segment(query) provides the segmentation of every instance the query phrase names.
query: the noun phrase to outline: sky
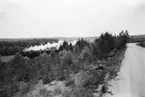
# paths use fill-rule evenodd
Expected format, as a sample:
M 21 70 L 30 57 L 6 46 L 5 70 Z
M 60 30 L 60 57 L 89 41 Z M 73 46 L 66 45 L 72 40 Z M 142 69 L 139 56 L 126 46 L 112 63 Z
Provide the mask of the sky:
M 0 0 L 0 38 L 26 38 L 49 37 L 80 37 L 99 36 L 102 32 L 106 32 L 107 31 L 113 34 L 117 34 L 123 30 L 128 30 L 130 35 L 131 34 L 145 34 L 145 0 Z

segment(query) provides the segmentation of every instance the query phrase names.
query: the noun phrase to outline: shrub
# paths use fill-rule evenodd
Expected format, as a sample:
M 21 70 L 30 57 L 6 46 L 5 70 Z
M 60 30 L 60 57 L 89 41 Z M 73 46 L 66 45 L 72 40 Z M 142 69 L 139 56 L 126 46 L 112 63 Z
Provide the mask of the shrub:
M 88 60 L 91 56 L 91 52 L 89 48 L 88 47 L 84 47 L 84 48 L 81 53 L 80 56 L 82 60 Z
M 142 46 L 140 47 L 145 47 L 145 41 L 141 42 L 140 42 L 136 45 Z
M 76 87 L 75 89 L 74 87 L 72 94 L 73 96 L 71 97 L 94 97 L 92 91 L 86 88 L 84 88 Z
M 63 56 L 63 63 L 69 66 L 71 63 L 72 65 L 72 53 L 73 52 L 69 51 Z
M 61 89 L 57 87 L 57 88 L 54 89 L 54 91 L 56 95 L 60 95 L 62 91 L 61 90 Z
M 70 79 L 66 81 L 65 84 L 67 86 L 75 85 L 74 84 L 74 79 Z
M 30 86 L 26 83 L 22 81 L 22 82 L 19 83 L 19 89 L 21 93 L 21 94 L 25 94 L 25 93 L 29 92 Z
M 50 96 L 50 92 L 46 90 L 48 89 L 44 88 L 42 90 L 41 88 L 39 92 L 40 96 L 41 97 L 49 97 Z M 38 95 L 38 97 L 39 97 L 39 96 Z
M 52 82 L 52 78 L 51 78 L 48 76 L 47 76 L 43 78 L 43 84 L 47 84 L 51 82 Z

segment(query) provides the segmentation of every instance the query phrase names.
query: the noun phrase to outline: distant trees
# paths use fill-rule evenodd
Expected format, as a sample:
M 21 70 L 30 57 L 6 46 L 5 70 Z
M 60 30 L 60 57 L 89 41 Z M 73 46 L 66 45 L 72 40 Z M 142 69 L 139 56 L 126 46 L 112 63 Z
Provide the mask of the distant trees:
M 73 47 L 72 43 L 70 43 L 68 49 L 71 51 L 73 51 Z
M 59 51 L 65 50 L 64 49 L 68 51 L 68 50 L 73 51 L 73 47 L 72 43 L 68 43 L 67 41 L 64 41 L 62 45 L 59 47 Z
M 9 40 L 6 41 L 2 40 L 0 42 L 0 54 L 3 55 L 13 55 L 17 53 L 18 52 L 22 52 L 24 48 L 25 49 L 27 47 L 34 46 L 35 45 L 46 44 L 48 42 L 53 43 L 54 42 L 58 42 L 58 40 L 56 39 L 29 39 L 31 40 L 27 39 L 29 40 L 11 40 L 13 41 Z
M 89 42 L 88 42 L 82 38 L 83 39 L 79 39 L 76 44 L 78 46 L 80 50 L 80 51 L 84 49 L 85 46 L 89 46 Z
M 129 42 L 132 43 L 141 42 L 145 41 L 145 35 L 131 35 L 133 36 L 129 36 Z
M 64 41 L 62 45 L 64 47 L 62 48 L 68 50 L 69 46 L 67 41 Z

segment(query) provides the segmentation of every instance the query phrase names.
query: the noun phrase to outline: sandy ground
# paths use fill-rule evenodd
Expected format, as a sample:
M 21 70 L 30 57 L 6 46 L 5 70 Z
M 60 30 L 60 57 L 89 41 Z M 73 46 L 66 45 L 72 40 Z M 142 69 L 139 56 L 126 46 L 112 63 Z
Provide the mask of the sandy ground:
M 115 81 L 111 82 L 112 84 L 111 91 L 112 91 L 114 95 L 112 96 L 106 96 L 109 97 L 145 97 L 145 48 L 140 47 L 134 44 L 128 44 L 127 47 L 127 49 L 125 53 L 125 57 L 123 61 L 122 62 L 122 66 L 119 73 L 118 73 L 119 75 Z

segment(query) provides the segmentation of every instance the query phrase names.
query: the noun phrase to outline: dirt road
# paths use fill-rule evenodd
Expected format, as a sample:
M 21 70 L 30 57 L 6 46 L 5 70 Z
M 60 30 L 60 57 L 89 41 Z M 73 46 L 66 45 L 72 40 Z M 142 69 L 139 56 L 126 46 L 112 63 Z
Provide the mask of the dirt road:
M 112 82 L 113 87 L 111 88 L 111 92 L 112 91 L 114 95 L 112 96 L 108 96 L 111 97 L 145 97 L 145 48 L 140 47 L 134 44 L 129 44 L 127 45 L 127 49 L 126 51 L 124 60 L 122 62 L 122 66 L 120 70 L 119 75 L 117 79 L 119 80 Z

